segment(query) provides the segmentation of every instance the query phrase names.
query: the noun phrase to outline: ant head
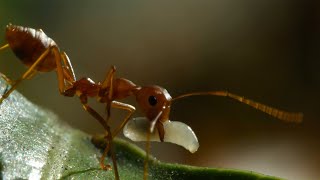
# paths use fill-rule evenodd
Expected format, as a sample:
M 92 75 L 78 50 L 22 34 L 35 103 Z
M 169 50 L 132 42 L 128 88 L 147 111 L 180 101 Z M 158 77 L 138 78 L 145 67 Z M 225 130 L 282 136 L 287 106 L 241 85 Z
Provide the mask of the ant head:
M 151 121 L 159 118 L 159 121 L 163 122 L 169 119 L 170 107 L 172 98 L 171 97 L 167 90 L 161 87 L 157 86 L 146 86 L 141 88 L 135 92 L 136 98 L 137 101 L 140 107 L 147 118 Z

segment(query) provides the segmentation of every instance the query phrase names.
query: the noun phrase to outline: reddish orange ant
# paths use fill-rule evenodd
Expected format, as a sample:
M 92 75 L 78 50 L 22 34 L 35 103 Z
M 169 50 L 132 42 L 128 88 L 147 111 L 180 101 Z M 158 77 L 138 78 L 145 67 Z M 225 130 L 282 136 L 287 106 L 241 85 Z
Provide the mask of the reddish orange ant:
M 83 78 L 76 80 L 71 63 L 66 53 L 59 50 L 58 45 L 41 30 L 8 24 L 6 28 L 6 38 L 7 44 L 1 47 L 0 50 L 11 48 L 15 55 L 29 68 L 18 80 L 12 81 L 4 75 L 1 75 L 11 86 L 0 99 L 0 103 L 9 96 L 23 80 L 32 78 L 38 72 L 47 72 L 55 70 L 57 73 L 59 89 L 60 94 L 70 97 L 75 95 L 79 97 L 84 110 L 93 116 L 104 128 L 106 132 L 107 145 L 100 160 L 100 165 L 103 170 L 111 169 L 111 165 L 105 165 L 104 160 L 109 150 L 110 150 L 114 168 L 115 178 L 119 179 L 115 156 L 111 149 L 113 137 L 115 136 L 125 127 L 125 135 L 134 141 L 146 140 L 148 144 L 150 140 L 154 140 L 172 142 L 183 146 L 192 152 L 196 151 L 199 145 L 196 137 L 190 127 L 180 122 L 169 121 L 170 107 L 172 102 L 185 97 L 200 95 L 209 95 L 229 97 L 268 114 L 281 120 L 289 122 L 298 122 L 302 121 L 302 114 L 282 111 L 225 91 L 218 91 L 198 92 L 181 95 L 172 99 L 167 90 L 159 86 L 138 86 L 129 80 L 122 78 L 115 78 L 115 68 L 113 65 L 103 81 L 96 83 L 89 78 Z M 112 133 L 108 124 L 111 107 L 125 110 L 129 112 L 118 128 Z M 125 98 L 129 96 L 135 96 L 136 100 L 145 116 L 145 119 L 135 119 L 131 121 L 136 123 L 127 123 L 131 118 L 135 110 L 134 106 L 117 101 Z M 107 118 L 105 119 L 92 108 L 88 104 L 88 97 L 95 98 L 101 103 L 105 103 L 107 108 Z M 140 130 L 146 123 L 147 122 L 149 128 L 147 136 L 139 136 Z M 147 161 L 145 161 L 144 177 L 146 180 L 147 174 Z M 149 146 L 147 143 L 147 155 L 148 157 Z M 180 135 L 183 138 L 175 138 Z

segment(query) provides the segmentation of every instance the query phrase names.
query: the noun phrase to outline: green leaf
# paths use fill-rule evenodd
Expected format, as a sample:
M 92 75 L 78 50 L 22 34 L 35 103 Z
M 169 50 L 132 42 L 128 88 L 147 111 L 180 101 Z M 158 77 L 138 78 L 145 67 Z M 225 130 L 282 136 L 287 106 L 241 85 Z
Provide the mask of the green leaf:
M 92 139 L 91 136 L 80 131 L 72 128 L 58 119 L 58 117 L 50 111 L 33 104 L 17 92 L 13 92 L 0 106 L 0 179 L 114 179 L 113 171 L 105 171 L 100 169 L 99 160 L 105 142 L 102 137 L 98 136 Z M 183 165 L 163 163 L 158 161 L 151 157 L 149 161 L 149 179 L 224 179 L 228 180 L 239 179 L 257 180 L 255 179 L 271 180 L 280 179 L 251 172 L 247 172 L 238 170 L 231 170 L 195 167 Z M 143 175 L 143 162 L 146 154 L 136 146 L 121 139 L 115 139 L 113 148 L 116 153 L 119 171 L 121 179 L 142 179 Z M 0 81 L 0 93 L 4 92 L 6 88 L 5 82 Z M 107 163 L 111 163 L 110 159 L 106 158 Z

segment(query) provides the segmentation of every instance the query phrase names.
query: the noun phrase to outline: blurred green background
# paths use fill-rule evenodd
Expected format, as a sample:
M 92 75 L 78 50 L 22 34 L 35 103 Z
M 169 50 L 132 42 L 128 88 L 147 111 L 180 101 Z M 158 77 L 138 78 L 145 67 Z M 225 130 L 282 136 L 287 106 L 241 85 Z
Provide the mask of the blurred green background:
M 152 152 L 159 160 L 202 166 L 250 170 L 290 179 L 316 179 L 320 177 L 320 143 L 319 139 L 320 70 L 320 4 L 316 1 L 294 1 L 286 0 L 280 1 L 232 0 L 192 1 L 93 1 L 4 0 L 0 1 L 0 43 L 5 44 L 5 26 L 9 23 L 42 29 L 70 56 L 77 78 L 89 77 L 96 81 L 102 81 L 111 65 L 117 66 L 117 76 L 125 77 L 140 85 L 158 84 L 164 87 L 174 96 L 188 92 L 212 90 L 226 90 L 284 110 L 304 112 L 305 117 L 302 125 L 284 123 L 244 105 L 222 97 L 195 97 L 182 100 L 173 105 L 170 119 L 184 122 L 193 128 L 200 142 L 200 149 L 193 155 L 182 148 L 171 144 L 159 143 L 152 143 Z M 77 98 L 64 97 L 59 94 L 56 74 L 52 72 L 39 75 L 19 86 L 18 90 L 33 102 L 47 108 L 51 109 L 72 126 L 92 134 L 102 132 L 102 128 L 90 115 L 83 110 Z M 0 53 L 0 71 L 14 79 L 18 78 L 26 69 L 10 51 L 6 50 Z M 126 113 L 119 111 L 112 111 L 113 126 L 120 122 Z M 90 102 L 103 114 L 105 108 L 94 101 Z M 126 102 L 136 105 L 132 97 Z

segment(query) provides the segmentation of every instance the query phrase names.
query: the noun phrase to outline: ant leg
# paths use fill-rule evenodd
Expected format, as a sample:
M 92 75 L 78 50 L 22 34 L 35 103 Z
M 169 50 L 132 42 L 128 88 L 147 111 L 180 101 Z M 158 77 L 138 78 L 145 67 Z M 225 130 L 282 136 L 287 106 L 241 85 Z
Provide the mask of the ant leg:
M 2 95 L 6 93 L 8 91 L 9 85 L 11 85 L 15 82 L 7 77 L 7 76 L 0 72 L 0 76 L 5 80 L 7 85 L 6 84 L 6 88 L 2 94 Z
M 145 146 L 146 150 L 145 148 L 146 156 L 144 162 L 144 170 L 143 179 L 146 180 L 147 180 L 148 176 L 148 165 L 150 150 L 150 139 L 151 133 L 150 128 L 147 129 L 147 133 L 146 137 L 147 135 L 146 148 Z
M 73 84 L 76 80 L 72 66 L 70 60 L 65 52 L 60 52 L 58 48 L 54 46 L 53 48 L 52 46 L 52 52 L 55 53 L 56 60 L 56 64 L 57 68 L 56 69 L 58 78 L 58 82 L 59 90 L 60 94 L 65 95 L 64 92 L 69 88 L 67 87 L 73 86 Z M 66 85 L 66 81 L 69 85 L 69 86 Z M 63 61 L 63 65 L 62 63 Z
M 40 55 L 40 56 L 29 68 L 19 79 L 15 81 L 11 84 L 11 88 L 2 96 L 0 100 L 0 104 L 1 104 L 3 100 L 7 98 L 17 87 L 23 80 L 28 79 L 28 77 L 30 77 L 35 74 L 34 71 L 35 71 L 35 67 L 42 61 L 43 61 L 48 54 L 51 50 L 51 49 L 52 48 L 48 49 Z
M 120 126 L 114 131 L 112 135 L 113 135 L 114 138 L 123 128 L 127 122 L 128 122 L 135 111 L 136 110 L 134 106 L 127 104 L 116 101 L 112 101 L 111 106 L 115 108 L 121 109 L 129 111 L 129 112 L 122 122 Z
M 14 84 L 14 81 L 9 78 L 4 74 L 0 72 L 0 76 L 6 81 L 6 83 L 10 85 Z
M 111 169 L 110 165 L 106 165 L 104 164 L 104 160 L 108 151 L 110 148 L 110 146 L 111 142 L 109 140 L 111 140 L 109 130 L 110 132 L 110 127 L 106 124 L 103 118 L 93 109 L 87 104 L 83 104 L 85 103 L 82 104 L 85 111 L 86 111 L 96 119 L 103 125 L 105 130 L 107 131 L 107 135 L 106 136 L 108 139 L 109 142 L 108 142 L 103 154 L 101 158 L 100 159 L 100 165 L 102 169 L 109 170 Z
M 74 70 L 73 70 L 71 62 L 69 58 L 65 52 L 61 52 L 63 53 L 60 53 L 61 58 L 63 62 L 66 67 L 64 68 L 63 69 L 65 79 L 71 84 L 73 84 L 76 80 L 75 73 L 74 75 Z
M 29 79 L 28 80 L 33 78 L 37 73 L 37 72 L 38 71 L 34 70 L 31 72 L 30 73 L 25 79 Z
M 106 105 L 107 115 L 107 122 L 109 121 L 111 110 L 111 100 L 113 97 L 113 79 L 115 71 L 116 71 L 115 66 L 112 66 L 107 75 L 105 79 L 102 84 L 101 89 L 98 96 L 103 97 L 108 90 L 108 97 L 109 101 L 107 101 L 107 107 Z
M 5 50 L 3 49 L 9 48 L 9 44 L 5 44 L 4 46 L 0 47 L 0 50 Z
M 0 72 L 0 76 L 6 81 L 6 83 L 11 85 L 15 82 L 7 77 L 7 76 Z M 0 46 L 0 51 L 10 47 L 9 44 L 7 44 L 3 45 L 1 48 Z M 8 89 L 8 84 L 5 91 L 3 94 L 5 94 L 6 93 Z
M 108 73 L 102 84 L 102 89 L 106 89 L 106 88 L 110 87 L 110 84 L 113 79 L 114 74 L 116 70 L 115 66 L 111 66 L 111 68 Z
M 109 150 L 110 150 L 112 162 L 113 162 L 113 166 L 115 175 L 115 179 L 118 180 L 119 178 L 118 170 L 117 167 L 116 158 L 111 148 L 113 139 L 112 134 L 110 128 L 101 116 L 92 108 L 87 104 L 87 97 L 83 95 L 81 95 L 80 98 L 82 104 L 85 111 L 86 111 L 91 115 L 97 120 L 99 121 L 99 123 L 103 126 L 107 133 L 106 137 L 108 141 L 108 142 L 102 156 L 101 155 L 100 161 L 100 165 L 102 169 L 107 170 L 111 170 L 111 169 L 110 165 L 105 165 L 104 163 L 105 157 L 106 157 Z
M 62 64 L 61 59 L 63 59 L 63 58 L 60 53 L 59 49 L 55 46 L 53 48 L 52 46 L 52 51 L 55 55 L 56 59 L 56 64 L 57 68 L 56 69 L 57 73 L 58 85 L 60 94 L 63 94 L 66 88 L 64 87 L 66 86 L 65 83 L 65 78 Z
M 131 105 L 115 101 L 112 101 L 111 105 L 113 106 L 111 107 L 122 109 L 129 111 L 129 113 L 125 118 L 121 124 L 113 133 L 113 137 L 114 137 L 122 130 L 125 125 L 130 119 L 132 115 L 135 111 L 135 107 Z M 144 170 L 143 179 L 146 180 L 147 180 L 148 176 L 148 168 L 150 149 L 150 137 L 151 135 L 150 128 L 148 128 L 147 133 L 146 150 L 145 148 L 146 156 L 144 162 Z

